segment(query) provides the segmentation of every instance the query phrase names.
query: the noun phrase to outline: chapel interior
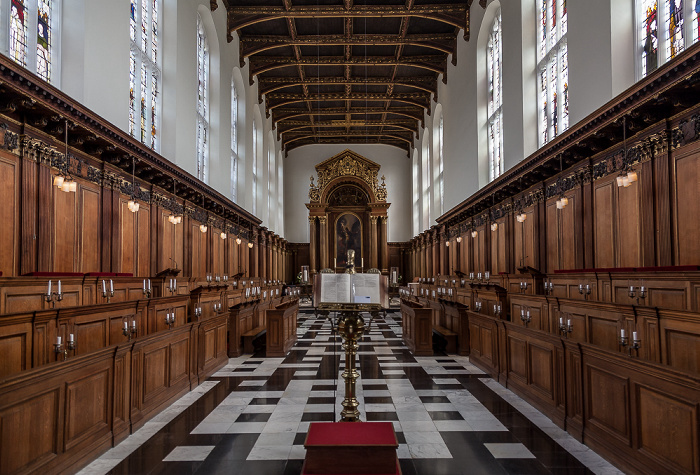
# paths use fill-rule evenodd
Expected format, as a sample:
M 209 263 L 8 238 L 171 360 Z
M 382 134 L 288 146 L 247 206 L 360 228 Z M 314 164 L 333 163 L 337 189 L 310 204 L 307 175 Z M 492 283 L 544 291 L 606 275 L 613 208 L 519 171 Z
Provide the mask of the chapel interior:
M 345 473 L 462 474 L 700 474 L 700 0 L 62 0 L 0 0 L 0 474 L 51 473 L 81 474 L 220 473 L 253 474 Z

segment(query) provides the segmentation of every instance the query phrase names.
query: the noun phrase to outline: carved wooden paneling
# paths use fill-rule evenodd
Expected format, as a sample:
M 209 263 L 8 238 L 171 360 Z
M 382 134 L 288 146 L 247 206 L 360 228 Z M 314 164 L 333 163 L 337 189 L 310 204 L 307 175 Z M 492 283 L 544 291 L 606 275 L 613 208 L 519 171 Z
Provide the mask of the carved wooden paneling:
M 657 388 L 640 385 L 635 394 L 635 404 L 636 410 L 634 416 L 638 422 L 638 441 L 636 445 L 638 450 L 655 459 L 670 472 L 691 474 L 698 473 L 698 445 L 694 450 L 687 450 L 686 444 L 678 441 L 698 442 L 698 430 L 697 426 L 698 412 L 697 401 L 684 401 L 670 396 Z
M 0 472 L 4 473 L 29 472 L 54 458 L 59 450 L 59 442 L 62 436 L 59 432 L 61 396 L 59 388 L 54 386 L 37 391 L 25 390 L 26 397 L 23 401 L 15 398 L 8 405 L 4 404 L 0 405 Z M 4 400 L 10 402 L 9 398 Z
M 641 232 L 640 191 L 639 180 L 626 187 L 617 187 L 619 205 L 618 220 L 618 227 L 617 252 L 619 256 L 615 265 L 617 267 L 634 267 L 643 265 L 641 253 Z
M 676 189 L 674 207 L 676 211 L 677 261 L 678 265 L 690 264 L 694 265 L 700 263 L 700 239 L 696 239 L 700 234 L 700 221 L 697 217 L 700 213 L 700 154 L 696 152 L 691 154 L 677 155 L 675 162 L 675 175 Z
M 94 224 L 101 221 L 101 201 L 100 190 L 83 185 L 79 187 L 79 207 L 80 211 L 78 215 L 80 224 L 79 229 L 78 243 L 79 255 L 79 263 L 78 268 L 84 273 L 100 271 L 100 227 Z
M 601 180 L 601 183 L 596 183 L 594 190 L 594 202 L 595 210 L 594 217 L 595 231 L 594 235 L 595 247 L 595 263 L 596 267 L 613 267 L 615 263 L 614 248 L 615 250 L 615 233 L 614 218 L 615 210 L 613 203 L 613 199 L 615 182 L 611 180 Z
M 16 158 L 3 152 L 0 156 L 0 199 L 0 223 L 3 223 L 0 227 L 0 271 L 9 276 L 17 275 L 18 271 L 19 242 L 18 195 L 19 188 L 18 184 L 19 176 Z
M 4 379 L 8 375 L 17 373 L 25 370 L 31 367 L 32 331 L 31 316 L 27 315 L 23 322 L 20 320 L 13 324 L 0 326 L 0 380 Z
M 143 356 L 143 373 L 144 377 L 143 390 L 143 402 L 148 403 L 150 399 L 156 396 L 167 388 L 168 378 L 167 366 L 168 356 L 168 350 L 167 346 L 154 346 L 156 347 L 144 349 Z
M 580 190 L 575 190 L 565 195 L 569 201 L 567 206 L 559 211 L 560 226 L 559 230 L 560 250 L 560 263 L 558 268 L 563 269 L 567 269 L 580 268 L 579 259 L 582 263 L 582 256 L 579 248 L 582 243 L 582 237 L 580 233 L 580 209 L 582 205 L 579 198 L 580 194 Z
M 559 234 L 558 211 L 554 200 L 550 200 L 546 206 L 546 248 L 547 272 L 551 273 L 556 269 L 560 269 L 559 246 Z
M 539 267 L 536 240 L 536 214 L 534 208 L 523 210 L 526 216 L 526 220 L 522 223 L 514 222 L 514 238 L 515 242 L 514 251 L 515 267 L 529 266 L 535 268 Z
M 77 265 L 77 257 L 78 249 L 77 244 L 78 230 L 77 207 L 76 203 L 78 193 L 66 192 L 61 191 L 56 187 L 52 187 L 54 208 L 53 211 L 53 224 L 54 222 L 52 241 L 53 239 L 53 271 L 58 272 L 78 272 Z M 79 183 L 78 189 L 82 189 Z
M 136 250 L 136 258 L 137 262 L 135 271 L 133 272 L 134 276 L 150 276 L 150 247 L 151 242 L 150 221 L 150 207 L 142 203 L 138 212 L 136 213 L 138 226 L 136 230 L 137 234 L 136 240 L 137 244 Z
M 191 275 L 197 277 L 202 277 L 206 275 L 206 242 L 207 238 L 206 233 L 202 233 L 199 227 L 200 223 L 194 223 L 190 225 L 191 238 L 192 261 L 191 266 Z
M 601 431 L 607 436 L 615 438 L 626 444 L 630 444 L 631 432 L 629 416 L 630 412 L 630 397 L 629 380 L 607 369 L 589 363 L 586 367 L 585 376 L 585 398 L 587 402 L 586 412 L 587 422 Z
M 111 422 L 110 398 L 112 390 L 111 381 L 112 374 L 108 368 L 94 373 L 85 378 L 70 382 L 66 386 L 66 391 L 65 450 L 69 450 L 79 442 L 89 440 L 100 434 L 104 434 L 109 431 Z

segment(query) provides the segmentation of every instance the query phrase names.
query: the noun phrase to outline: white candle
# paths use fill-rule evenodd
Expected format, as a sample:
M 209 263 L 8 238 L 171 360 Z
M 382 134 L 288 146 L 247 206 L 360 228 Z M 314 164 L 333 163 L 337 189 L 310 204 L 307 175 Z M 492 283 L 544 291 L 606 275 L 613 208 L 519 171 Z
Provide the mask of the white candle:
M 645 291 L 645 287 L 643 284 L 640 288 L 640 290 L 643 294 Z
M 136 321 L 134 320 L 132 320 L 132 327 L 135 328 L 136 328 Z
M 148 289 L 150 292 L 151 288 L 151 280 L 149 277 L 148 282 Z
M 113 281 L 114 280 L 110 279 L 110 292 L 112 293 L 114 292 Z
M 361 260 L 361 267 L 364 268 L 364 261 L 362 257 Z
M 126 321 L 122 322 L 124 323 L 124 328 L 127 329 L 128 329 L 128 322 Z
M 59 280 L 58 283 L 58 293 L 60 296 L 62 292 L 61 287 L 61 280 Z
M 144 279 L 143 282 L 143 291 L 146 291 L 147 287 L 146 286 L 146 279 Z
M 630 286 L 630 292 L 633 292 L 634 290 L 634 286 Z
M 173 289 L 176 290 L 177 288 L 177 280 L 175 277 L 173 280 L 173 285 L 174 283 Z
M 636 331 L 634 331 L 632 337 L 634 341 L 637 341 L 638 340 L 638 336 Z
M 57 336 L 57 345 L 61 345 L 62 340 L 61 336 Z
M 625 329 L 621 329 L 621 330 L 620 334 L 621 338 L 625 338 Z
M 104 279 L 103 278 L 102 287 L 103 295 L 106 294 L 106 283 Z
M 334 267 L 337 267 L 337 258 L 334 258 Z
M 560 326 L 563 325 L 563 319 L 564 318 L 560 317 L 559 322 Z
M 71 333 L 69 335 L 68 341 L 72 343 L 73 341 L 74 343 L 74 335 L 75 334 Z
M 528 318 L 530 318 L 530 310 L 528 309 L 526 313 Z
M 305 269 L 303 273 L 303 280 L 304 282 L 308 282 L 308 270 Z
M 50 296 L 52 295 L 52 282 L 50 279 L 48 282 L 48 288 L 47 295 Z
M 567 326 L 569 326 L 570 328 L 571 324 L 571 320 L 569 319 L 567 319 Z
M 523 309 L 521 309 L 521 316 L 524 317 L 525 315 L 525 310 Z

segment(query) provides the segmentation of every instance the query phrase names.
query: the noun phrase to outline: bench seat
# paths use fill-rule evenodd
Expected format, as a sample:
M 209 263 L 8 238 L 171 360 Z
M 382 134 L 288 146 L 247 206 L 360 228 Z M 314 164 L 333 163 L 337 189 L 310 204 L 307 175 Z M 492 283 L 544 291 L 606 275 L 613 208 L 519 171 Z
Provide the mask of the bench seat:
M 242 334 L 243 343 L 244 349 L 244 353 L 251 354 L 255 352 L 254 340 L 266 334 L 267 330 L 265 326 L 259 326 L 248 331 Z

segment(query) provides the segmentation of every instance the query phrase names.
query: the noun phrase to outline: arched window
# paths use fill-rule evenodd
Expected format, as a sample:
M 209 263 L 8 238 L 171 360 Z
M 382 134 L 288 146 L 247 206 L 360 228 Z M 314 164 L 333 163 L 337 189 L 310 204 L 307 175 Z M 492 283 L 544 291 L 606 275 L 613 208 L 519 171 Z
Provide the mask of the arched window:
M 276 190 L 277 194 L 277 214 L 277 233 L 282 236 L 284 232 L 284 224 L 283 201 L 284 186 L 283 183 L 283 161 L 282 152 L 280 151 L 277 158 L 277 186 Z
M 487 48 L 488 102 L 487 110 L 488 116 L 487 124 L 488 134 L 489 181 L 495 180 L 503 171 L 503 134 L 502 123 L 503 119 L 502 110 L 502 41 L 501 10 L 499 9 L 493 22 L 490 33 Z
M 436 215 L 441 215 L 444 210 L 444 148 L 443 144 L 444 132 L 444 119 L 442 113 L 439 119 L 437 139 L 438 142 L 437 147 L 437 179 L 435 185 L 438 196 L 437 204 L 439 205 L 439 209 Z
M 10 58 L 22 66 L 35 73 L 45 81 L 56 84 L 59 76 L 57 62 L 52 60 L 57 56 L 57 50 L 60 43 L 58 34 L 60 30 L 59 26 L 60 0 L 9 0 L 9 14 L 4 21 L 9 22 L 9 41 L 7 53 Z
M 258 140 L 257 125 L 255 121 L 253 121 L 252 132 L 252 137 L 253 141 L 252 146 L 252 213 L 256 215 L 257 209 L 258 181 L 259 181 L 258 172 Z
M 412 190 L 413 216 L 413 235 L 417 235 L 421 232 L 420 225 L 421 224 L 420 217 L 420 165 L 419 161 L 420 157 L 420 153 L 417 148 L 413 150 L 412 171 L 413 183 Z
M 159 127 L 160 113 L 160 85 L 161 81 L 159 24 L 160 6 L 160 0 L 131 0 L 130 19 L 130 74 L 129 133 L 154 150 L 158 150 L 160 131 Z
M 700 13 L 700 1 L 666 0 L 638 0 L 637 4 L 638 38 L 641 77 L 644 77 L 656 69 L 662 64 L 672 59 L 686 48 L 698 40 L 700 34 L 698 20 L 698 13 Z M 692 18 L 689 23 L 684 20 L 688 17 Z
M 238 98 L 234 80 L 232 77 L 231 88 L 231 196 L 233 201 L 237 201 L 237 186 L 238 164 L 238 133 L 237 129 L 238 113 Z
M 269 146 L 267 161 L 268 178 L 267 189 L 267 204 L 268 224 L 269 228 L 274 226 L 274 216 L 275 194 L 276 192 L 275 187 L 276 183 L 275 178 L 275 171 L 273 142 L 269 140 L 268 148 Z
M 208 179 L 208 146 L 209 124 L 208 114 L 209 110 L 209 95 L 208 91 L 209 73 L 209 56 L 208 43 L 201 18 L 198 14 L 197 21 L 197 66 L 198 86 L 197 109 L 197 125 L 196 129 L 197 137 L 196 155 L 197 163 L 197 177 L 206 183 Z
M 431 189 L 432 182 L 431 177 L 429 149 L 429 141 L 428 134 L 425 134 L 423 140 L 423 145 L 421 154 L 422 168 L 421 166 L 422 190 L 422 207 L 423 229 L 427 229 L 430 227 L 431 215 L 430 217 Z
M 538 129 L 540 146 L 553 139 L 569 127 L 568 80 L 567 27 L 568 18 L 565 0 L 537 0 L 537 32 L 538 38 L 537 45 Z

